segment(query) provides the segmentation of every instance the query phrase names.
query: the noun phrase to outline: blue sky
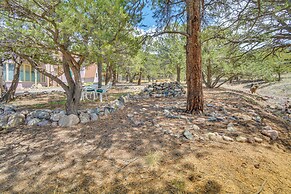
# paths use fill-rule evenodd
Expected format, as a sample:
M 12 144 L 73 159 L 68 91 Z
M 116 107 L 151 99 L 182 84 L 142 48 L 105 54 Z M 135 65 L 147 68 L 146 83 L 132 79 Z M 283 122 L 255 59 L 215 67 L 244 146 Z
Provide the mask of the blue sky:
M 145 30 L 153 27 L 157 25 L 156 24 L 154 17 L 153 19 L 153 13 L 150 8 L 151 7 L 146 6 L 143 10 L 143 18 L 144 18 L 141 23 L 141 24 L 146 26 L 140 28 L 144 29 L 145 29 Z

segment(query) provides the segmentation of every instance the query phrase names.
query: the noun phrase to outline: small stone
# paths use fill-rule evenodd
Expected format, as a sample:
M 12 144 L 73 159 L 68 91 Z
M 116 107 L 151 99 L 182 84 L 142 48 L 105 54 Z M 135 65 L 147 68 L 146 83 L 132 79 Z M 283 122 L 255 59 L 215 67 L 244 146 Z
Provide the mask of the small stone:
M 51 122 L 47 120 L 43 120 L 38 123 L 36 124 L 41 127 L 46 126 L 52 125 L 51 124 Z
M 35 118 L 42 119 L 50 119 L 51 115 L 50 117 L 50 112 L 47 110 L 37 110 L 32 113 L 32 114 Z
M 236 141 L 244 143 L 247 142 L 247 138 L 242 136 L 238 136 L 237 138 L 236 136 Z
M 208 133 L 208 138 L 213 141 L 222 141 L 223 139 L 223 137 L 216 132 L 214 133 L 209 132 L 211 133 Z
M 32 126 L 34 126 L 38 124 L 41 120 L 37 118 L 33 118 L 33 119 L 28 120 L 27 125 Z
M 20 113 L 24 115 L 27 115 L 29 113 L 28 110 L 22 110 Z
M 261 132 L 264 136 L 265 135 L 271 138 L 271 140 L 276 140 L 278 137 L 278 131 L 274 130 L 264 130 Z
M 200 127 L 194 124 L 190 127 L 194 130 L 199 131 L 200 129 Z
M 58 122 L 52 122 L 51 126 L 52 124 L 52 127 L 57 127 L 58 126 Z
M 256 122 L 261 123 L 262 120 L 260 116 L 256 116 L 254 119 Z
M 246 121 L 251 121 L 252 119 L 252 117 L 248 116 L 249 115 L 239 113 L 235 113 L 234 115 L 233 113 L 233 116 L 241 120 Z
M 212 104 L 206 104 L 207 107 L 214 107 L 214 105 Z
M 135 115 L 131 114 L 127 114 L 128 119 L 129 118 L 131 118 Z
M 193 139 L 193 135 L 192 134 L 189 130 L 186 130 L 183 132 L 183 136 L 187 139 L 192 140 Z
M 95 113 L 91 113 L 90 116 L 91 121 L 97 121 L 98 119 L 98 115 Z
M 254 137 L 255 142 L 260 143 L 264 142 L 263 141 L 263 139 L 256 137 Z
M 205 123 L 206 121 L 206 119 L 204 118 L 198 118 L 195 120 L 199 123 Z
M 58 122 L 62 116 L 63 117 L 65 114 L 65 113 L 60 111 L 59 113 L 53 114 L 51 115 L 50 120 L 52 120 L 54 122 Z
M 223 136 L 223 140 L 228 141 L 232 141 L 230 142 L 234 141 L 234 139 L 230 137 L 226 136 Z
M 210 117 L 209 116 L 208 121 L 213 122 L 215 122 L 219 120 L 215 117 Z
M 253 137 L 248 137 L 247 140 L 247 142 L 253 144 L 255 141 Z
M 236 130 L 233 124 L 234 123 L 229 123 L 227 126 L 227 131 L 231 132 L 235 132 Z
M 80 118 L 80 122 L 83 123 L 91 122 L 90 121 L 90 115 L 87 113 L 81 113 L 79 117 Z

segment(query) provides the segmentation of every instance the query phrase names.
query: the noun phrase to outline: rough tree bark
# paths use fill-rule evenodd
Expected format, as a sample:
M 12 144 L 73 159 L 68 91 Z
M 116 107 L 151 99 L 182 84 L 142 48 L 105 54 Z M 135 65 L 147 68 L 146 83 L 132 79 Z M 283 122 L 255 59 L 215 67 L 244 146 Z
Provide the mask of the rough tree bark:
M 111 79 L 112 77 L 112 64 L 109 62 L 106 67 L 105 81 L 105 85 L 107 85 Z
M 138 75 L 139 75 L 138 82 L 138 83 L 136 84 L 141 85 L 142 73 L 142 69 L 140 69 L 140 71 Z
M 5 92 L 5 88 L 4 85 L 5 87 L 5 82 L 3 76 L 4 61 L 5 60 L 1 60 L 0 58 L 0 97 L 2 97 L 2 96 L 6 91 Z
M 201 2 L 200 0 L 187 0 L 186 3 L 187 11 L 187 31 L 188 37 L 187 35 L 186 52 L 186 70 L 187 92 L 187 106 L 186 111 L 189 113 L 199 113 L 203 112 L 203 101 L 202 78 L 202 72 L 201 53 L 200 30 L 201 20 L 200 16 Z
M 63 67 L 64 71 L 68 86 L 68 90 L 66 92 L 67 99 L 66 100 L 66 104 L 65 106 L 67 114 L 73 114 L 77 115 L 80 102 L 81 93 L 82 89 L 82 85 L 80 73 L 80 69 L 76 68 L 78 67 L 70 68 L 70 67 L 69 63 L 65 57 L 63 57 Z
M 130 83 L 134 83 L 133 82 L 135 78 L 138 74 L 136 72 L 129 80 Z
M 14 71 L 14 76 L 10 87 L 6 93 L 2 96 L 1 101 L 4 102 L 9 102 L 13 100 L 15 96 L 16 89 L 18 85 L 19 81 L 20 69 L 22 62 L 18 62 L 15 60 L 14 59 L 15 64 Z
M 115 86 L 118 81 L 117 74 L 117 66 L 115 65 L 113 65 L 112 70 L 112 85 Z
M 97 60 L 98 74 L 98 88 L 101 88 L 102 86 L 102 60 L 100 59 Z

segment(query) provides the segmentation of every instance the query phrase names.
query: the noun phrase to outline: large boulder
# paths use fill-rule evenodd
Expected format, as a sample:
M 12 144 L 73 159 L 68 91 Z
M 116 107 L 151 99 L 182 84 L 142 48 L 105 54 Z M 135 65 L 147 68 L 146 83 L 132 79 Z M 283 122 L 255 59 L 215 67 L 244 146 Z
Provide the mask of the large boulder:
M 20 125 L 25 123 L 25 117 L 24 115 L 19 113 L 15 113 L 15 114 L 10 115 L 8 119 L 7 126 L 8 128 L 12 127 L 16 127 Z
M 70 127 L 75 125 L 79 123 L 80 121 L 79 117 L 77 115 L 71 114 L 69 115 L 65 115 L 60 118 L 59 122 L 59 126 L 62 127 Z
M 88 113 L 82 113 L 78 116 L 80 117 L 80 121 L 81 123 L 85 123 L 90 122 L 90 114 Z
M 3 115 L 5 116 L 1 116 L 0 119 L 0 129 L 2 128 L 6 128 L 4 127 L 7 126 L 8 121 L 9 117 L 9 115 Z
M 57 122 L 66 114 L 62 111 L 61 111 L 58 113 L 52 114 L 50 118 L 50 120 L 54 121 L 52 122 Z

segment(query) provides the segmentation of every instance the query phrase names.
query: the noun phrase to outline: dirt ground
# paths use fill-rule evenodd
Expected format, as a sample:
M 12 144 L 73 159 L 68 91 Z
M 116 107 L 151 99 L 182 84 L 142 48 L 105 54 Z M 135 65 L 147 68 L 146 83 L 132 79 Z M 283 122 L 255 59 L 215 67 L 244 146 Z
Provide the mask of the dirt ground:
M 205 90 L 205 113 L 201 115 L 189 115 L 183 112 L 186 104 L 186 97 L 172 98 L 160 98 L 136 99 L 127 103 L 124 109 L 107 116 L 101 117 L 98 121 L 85 124 L 80 124 L 71 128 L 55 128 L 23 127 L 0 134 L 0 193 L 214 193 L 270 193 L 287 194 L 291 193 L 291 134 L 290 124 L 278 117 L 273 115 L 265 106 L 265 101 L 258 96 L 221 89 Z M 238 121 L 234 123 L 237 130 L 234 134 L 226 130 L 229 121 L 215 122 L 208 122 L 207 119 L 212 112 L 219 111 L 222 106 L 229 114 L 238 113 L 244 114 L 254 112 L 264 119 L 260 124 L 254 121 Z M 215 132 L 233 137 L 240 135 L 250 138 L 256 137 L 264 139 L 262 143 L 251 142 L 247 143 L 220 141 L 213 141 L 203 138 L 209 132 Z M 263 136 L 260 131 L 266 124 L 279 132 L 279 139 L 272 141 L 267 137 Z M 188 128 L 194 135 L 194 140 L 187 140 L 180 135 Z M 165 109 L 169 110 L 179 118 L 167 118 L 164 113 Z M 192 129 L 194 123 L 201 128 L 197 130 Z

